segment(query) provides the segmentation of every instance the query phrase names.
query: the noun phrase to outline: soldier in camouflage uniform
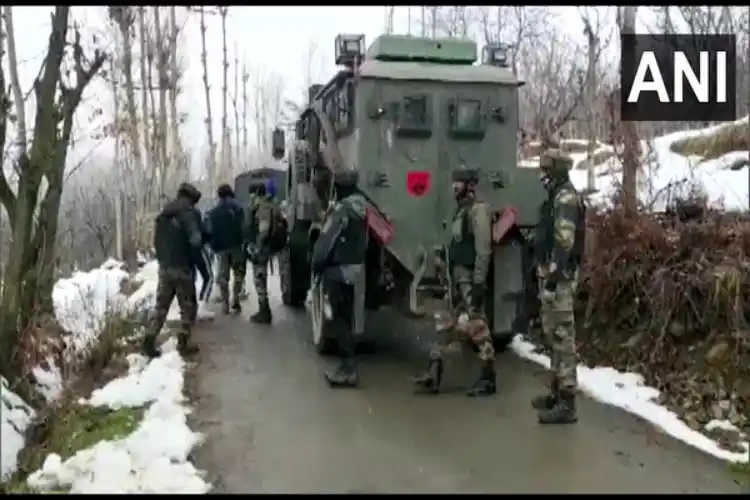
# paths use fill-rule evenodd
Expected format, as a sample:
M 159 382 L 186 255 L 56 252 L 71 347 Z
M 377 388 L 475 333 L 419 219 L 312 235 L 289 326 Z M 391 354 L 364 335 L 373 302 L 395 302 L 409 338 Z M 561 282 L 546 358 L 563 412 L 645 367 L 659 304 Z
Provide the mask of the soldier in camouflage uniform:
M 176 199 L 166 204 L 156 219 L 154 242 L 159 269 L 155 308 L 150 318 L 143 344 L 144 354 L 150 357 L 157 357 L 162 353 L 156 346 L 156 339 L 166 320 L 173 299 L 177 297 L 181 317 L 178 329 L 178 349 L 182 355 L 195 354 L 198 349 L 188 341 L 197 315 L 197 301 L 195 285 L 195 267 L 201 256 L 202 234 L 194 208 L 201 196 L 200 191 L 189 183 L 182 183 L 179 188 Z
M 453 303 L 449 305 L 453 310 L 439 312 L 436 316 L 437 339 L 430 352 L 430 364 L 427 372 L 414 380 L 420 392 L 439 393 L 443 369 L 443 361 L 446 348 L 456 339 L 469 340 L 477 347 L 482 366 L 479 379 L 466 395 L 481 396 L 494 394 L 496 390 L 496 375 L 494 367 L 495 353 L 491 335 L 484 312 L 484 300 L 491 255 L 491 220 L 488 206 L 477 198 L 475 190 L 479 177 L 478 170 L 465 168 L 453 172 L 453 188 L 458 207 L 452 223 L 452 239 L 448 247 L 448 271 L 450 275 L 451 296 Z
M 572 160 L 557 149 L 549 149 L 540 158 L 541 181 L 549 194 L 548 200 L 542 205 L 540 223 L 536 236 L 537 272 L 540 284 L 541 320 L 544 335 L 552 351 L 551 360 L 552 379 L 549 393 L 533 399 L 532 406 L 539 411 L 539 422 L 545 424 L 573 423 L 577 421 L 575 398 L 577 383 L 577 358 L 575 340 L 574 303 L 578 281 L 578 274 L 583 252 L 585 229 L 585 206 L 581 197 L 570 181 L 568 172 L 572 165 Z
M 315 279 L 321 279 L 330 301 L 334 325 L 342 361 L 336 370 L 325 372 L 325 379 L 331 387 L 356 387 L 358 383 L 358 374 L 355 359 L 356 336 L 364 331 L 365 259 L 368 241 L 368 231 L 366 219 L 366 199 L 357 191 L 358 173 L 352 169 L 334 173 L 334 182 L 336 193 L 336 203 L 333 210 L 327 215 L 321 233 L 314 246 L 312 258 L 312 268 Z
M 243 246 L 244 214 L 244 209 L 235 199 L 234 190 L 227 184 L 222 184 L 217 190 L 218 203 L 209 211 L 207 219 L 209 227 L 211 246 L 217 257 L 218 263 L 218 283 L 221 295 L 223 313 L 227 314 L 231 311 L 237 313 L 241 312 L 240 297 L 245 278 L 246 268 L 246 257 Z M 232 278 L 232 292 L 231 301 L 229 287 L 230 277 Z
M 251 194 L 249 206 L 245 213 L 246 217 L 245 229 L 247 245 L 247 254 L 253 268 L 254 285 L 258 298 L 259 310 L 249 318 L 252 322 L 260 324 L 272 324 L 272 318 L 267 289 L 268 268 L 270 261 L 270 253 L 267 242 L 272 226 L 274 211 L 273 201 L 267 197 L 265 182 L 260 180 L 252 182 L 249 189 Z

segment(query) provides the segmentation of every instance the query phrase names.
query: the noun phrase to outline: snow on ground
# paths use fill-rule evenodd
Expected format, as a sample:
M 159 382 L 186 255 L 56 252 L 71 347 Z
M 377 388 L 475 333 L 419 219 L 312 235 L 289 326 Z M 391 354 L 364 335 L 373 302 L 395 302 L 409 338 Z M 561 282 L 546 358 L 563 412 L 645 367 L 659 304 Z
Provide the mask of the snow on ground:
M 187 424 L 188 409 L 184 403 L 183 389 L 185 364 L 176 351 L 174 338 L 162 345 L 164 353 L 160 358 L 150 361 L 138 354 L 129 355 L 130 368 L 128 374 L 112 381 L 104 387 L 95 391 L 86 404 L 113 408 L 149 406 L 139 427 L 127 437 L 114 441 L 102 441 L 64 461 L 56 454 L 49 454 L 41 468 L 28 478 L 29 485 L 42 491 L 69 488 L 71 493 L 185 493 L 200 494 L 208 492 L 210 486 L 203 478 L 203 474 L 188 461 L 190 450 L 202 440 L 200 435 L 191 431 Z
M 0 483 L 18 468 L 18 454 L 25 445 L 25 432 L 35 415 L 35 411 L 18 396 L 9 389 L 8 383 L 4 377 L 0 377 Z
M 644 173 L 648 176 L 648 185 L 639 186 L 639 197 L 643 202 L 651 205 L 653 210 L 659 211 L 663 210 L 673 194 L 684 192 L 685 180 L 693 180 L 701 184 L 705 190 L 710 204 L 721 205 L 728 209 L 748 209 L 748 171 L 744 169 L 737 171 L 728 170 L 728 166 L 732 164 L 739 158 L 748 159 L 750 154 L 746 151 L 733 151 L 715 159 L 706 160 L 698 156 L 683 156 L 670 150 L 672 143 L 682 139 L 713 135 L 725 127 L 748 121 L 748 116 L 734 122 L 714 126 L 703 129 L 677 132 L 657 137 L 652 142 L 642 141 Z M 590 197 L 592 203 L 605 204 L 610 198 L 621 178 L 621 166 L 617 157 L 611 157 L 595 167 L 595 186 L 598 192 Z M 574 152 L 570 154 L 574 162 L 571 172 L 571 180 L 578 189 L 587 189 L 586 152 Z M 537 167 L 539 157 L 523 159 L 518 165 L 526 167 Z M 612 151 L 611 146 L 605 144 L 598 147 L 595 155 Z M 577 142 L 575 139 L 566 139 L 567 143 Z
M 690 428 L 674 413 L 658 403 L 659 390 L 645 385 L 643 377 L 633 373 L 624 373 L 610 367 L 598 367 L 590 368 L 579 364 L 578 371 L 579 389 L 590 397 L 600 402 L 617 407 L 645 419 L 671 436 L 718 458 L 737 463 L 748 463 L 748 452 L 740 453 L 730 451 L 720 448 L 715 441 L 701 433 Z M 512 350 L 521 357 L 534 362 L 548 369 L 551 367 L 549 357 L 536 351 L 536 347 L 531 343 L 523 339 L 523 335 L 517 335 L 511 345 Z M 736 430 L 732 424 L 722 421 L 714 421 L 705 426 L 707 430 L 718 428 L 729 430 Z M 749 442 L 743 442 L 742 446 L 747 450 Z
M 48 456 L 42 468 L 29 477 L 30 486 L 37 488 L 58 490 L 67 487 L 73 493 L 206 493 L 210 487 L 188 459 L 189 451 L 200 441 L 200 436 L 189 429 L 186 416 L 189 410 L 183 402 L 184 363 L 175 349 L 175 341 L 171 339 L 163 346 L 164 356 L 151 361 L 139 355 L 131 355 L 129 372 L 93 393 L 88 404 L 113 408 L 149 406 L 140 425 L 131 435 L 116 441 L 104 441 L 78 453 L 64 462 L 55 453 Z M 157 265 L 152 262 L 146 264 L 136 277 L 143 284 L 132 296 L 126 297 L 120 293 L 120 283 L 127 275 L 119 262 L 110 260 L 100 268 L 87 273 L 77 272 L 70 278 L 58 281 L 53 291 L 56 315 L 64 328 L 72 333 L 65 338 L 67 352 L 76 353 L 92 344 L 103 323 L 105 315 L 112 308 L 129 311 L 152 306 L 156 288 Z M 34 416 L 34 410 L 8 389 L 4 378 L 1 386 L 2 464 L 2 478 L 17 469 L 17 455 L 24 445 L 24 433 Z M 50 369 L 38 367 L 34 370 L 41 392 L 51 402 L 62 389 L 62 377 L 49 359 Z M 202 317 L 213 317 L 213 313 L 204 310 Z

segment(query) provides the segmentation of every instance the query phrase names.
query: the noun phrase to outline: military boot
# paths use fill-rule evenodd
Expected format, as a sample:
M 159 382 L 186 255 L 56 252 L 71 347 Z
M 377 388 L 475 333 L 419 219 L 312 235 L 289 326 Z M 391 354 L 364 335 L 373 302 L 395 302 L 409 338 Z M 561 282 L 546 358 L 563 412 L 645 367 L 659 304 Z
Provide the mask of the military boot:
M 358 373 L 356 367 L 353 361 L 349 359 L 344 359 L 336 370 L 328 371 L 324 373 L 324 377 L 331 388 L 353 388 L 358 386 Z
M 230 312 L 230 305 L 228 300 L 224 299 L 222 301 L 222 312 L 224 315 L 228 315 Z
M 538 414 L 539 423 L 544 424 L 571 424 L 577 422 L 577 415 L 575 399 L 575 392 L 570 390 L 561 389 L 557 400 L 551 408 L 540 410 Z
M 531 402 L 533 409 L 540 410 L 549 409 L 553 407 L 559 398 L 559 383 L 557 377 L 553 377 L 548 393 L 539 395 L 533 398 Z
M 476 396 L 488 396 L 496 393 L 496 373 L 494 367 L 494 362 L 490 361 L 485 361 L 482 365 L 480 376 L 479 378 L 472 388 L 467 391 L 467 396 L 475 397 Z
M 418 393 L 435 394 L 439 393 L 443 374 L 443 362 L 440 358 L 431 360 L 427 370 L 423 375 L 413 378 L 412 381 L 416 387 L 415 390 Z
M 232 304 L 231 307 L 231 312 L 234 314 L 240 314 L 242 309 L 238 299 L 235 299 Z
M 268 301 L 266 301 L 259 304 L 259 310 L 254 314 L 250 317 L 250 321 L 257 324 L 272 324 L 272 315 Z
M 142 351 L 143 355 L 147 357 L 152 359 L 161 356 L 161 351 L 156 345 L 156 335 L 151 335 L 147 334 L 144 338 L 142 346 Z
M 198 354 L 199 350 L 198 346 L 191 342 L 189 334 L 182 333 L 178 335 L 178 351 L 182 357 Z

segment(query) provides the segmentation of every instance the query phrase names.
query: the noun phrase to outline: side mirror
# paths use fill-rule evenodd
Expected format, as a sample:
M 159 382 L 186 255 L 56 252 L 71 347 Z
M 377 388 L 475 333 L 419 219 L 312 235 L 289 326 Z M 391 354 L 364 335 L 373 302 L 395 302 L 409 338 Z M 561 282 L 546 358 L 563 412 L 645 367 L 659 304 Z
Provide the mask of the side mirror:
M 286 141 L 285 136 L 285 132 L 279 128 L 275 128 L 272 133 L 272 152 L 273 158 L 277 160 L 281 160 L 284 156 L 285 152 L 285 145 Z

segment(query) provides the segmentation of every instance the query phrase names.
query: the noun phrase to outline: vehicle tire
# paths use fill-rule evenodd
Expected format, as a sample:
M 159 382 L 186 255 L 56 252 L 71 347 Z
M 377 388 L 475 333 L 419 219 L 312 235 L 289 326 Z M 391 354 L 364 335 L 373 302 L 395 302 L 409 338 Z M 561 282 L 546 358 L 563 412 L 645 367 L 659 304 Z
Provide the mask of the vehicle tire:
M 301 286 L 295 279 L 292 262 L 290 249 L 288 245 L 278 256 L 278 263 L 280 279 L 280 285 L 282 296 L 282 301 L 284 305 L 297 308 L 303 307 L 306 299 L 307 289 Z
M 500 334 L 493 334 L 492 339 L 493 343 L 496 353 L 502 353 L 508 350 L 516 334 L 510 333 L 502 333 Z
M 322 283 L 316 283 L 311 288 L 311 303 L 309 311 L 311 321 L 312 339 L 313 346 L 318 353 L 322 355 L 332 354 L 335 349 L 335 340 L 332 335 L 331 322 L 326 310 L 330 311 Z

